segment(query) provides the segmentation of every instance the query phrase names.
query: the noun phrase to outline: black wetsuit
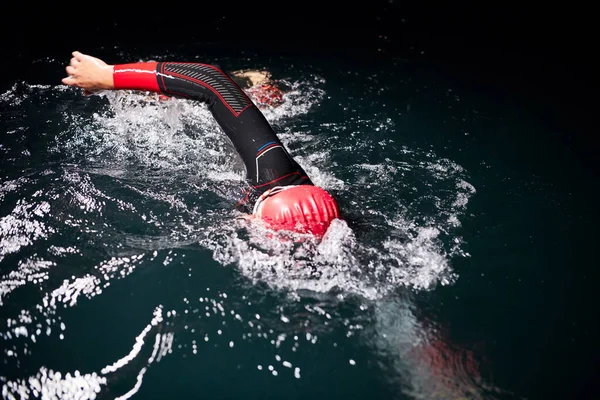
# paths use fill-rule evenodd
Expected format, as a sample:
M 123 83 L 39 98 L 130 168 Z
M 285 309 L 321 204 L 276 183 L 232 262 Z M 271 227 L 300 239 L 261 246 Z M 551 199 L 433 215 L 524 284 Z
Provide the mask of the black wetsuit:
M 207 64 L 183 62 L 155 62 L 151 63 L 125 64 L 114 66 L 115 89 L 132 89 L 157 91 L 166 95 L 192 99 L 206 103 L 213 116 L 230 140 L 239 154 L 246 168 L 248 181 L 251 187 L 238 205 L 247 210 L 251 210 L 254 202 L 264 191 L 276 186 L 313 184 L 303 169 L 290 155 L 262 113 L 232 78 L 216 66 Z

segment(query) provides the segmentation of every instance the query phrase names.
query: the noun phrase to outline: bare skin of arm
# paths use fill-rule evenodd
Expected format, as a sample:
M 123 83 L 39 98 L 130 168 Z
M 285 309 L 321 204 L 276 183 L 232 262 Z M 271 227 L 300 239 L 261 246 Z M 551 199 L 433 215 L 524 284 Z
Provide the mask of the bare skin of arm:
M 63 84 L 70 86 L 78 87 L 84 89 L 84 94 L 90 94 L 96 91 L 103 90 L 110 90 L 114 89 L 113 71 L 113 65 L 110 65 L 99 59 L 74 50 L 70 63 L 66 68 L 66 71 L 69 76 L 62 79 Z
M 270 73 L 266 71 L 247 70 L 247 71 L 241 70 L 232 72 L 232 75 L 248 78 L 251 82 L 253 86 L 258 85 L 264 83 L 270 79 Z

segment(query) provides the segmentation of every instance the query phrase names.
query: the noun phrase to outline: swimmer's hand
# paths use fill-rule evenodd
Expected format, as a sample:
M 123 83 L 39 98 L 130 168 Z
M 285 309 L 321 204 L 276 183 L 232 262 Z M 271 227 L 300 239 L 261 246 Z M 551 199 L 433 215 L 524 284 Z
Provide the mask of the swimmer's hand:
M 78 87 L 84 89 L 84 95 L 90 95 L 97 91 L 114 89 L 113 70 L 113 66 L 107 64 L 103 61 L 99 59 L 74 50 L 70 61 L 70 65 L 66 67 L 66 71 L 69 76 L 61 80 L 63 84 L 70 86 Z
M 240 70 L 232 72 L 233 75 L 239 77 L 248 78 L 253 86 L 259 85 L 267 82 L 270 80 L 271 76 L 270 72 L 263 70 Z

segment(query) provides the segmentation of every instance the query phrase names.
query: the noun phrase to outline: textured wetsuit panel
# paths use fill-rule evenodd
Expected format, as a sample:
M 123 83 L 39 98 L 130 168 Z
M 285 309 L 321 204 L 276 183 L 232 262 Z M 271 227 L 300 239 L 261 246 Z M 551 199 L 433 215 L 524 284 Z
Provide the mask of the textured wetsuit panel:
M 311 181 L 303 169 L 289 154 L 262 113 L 245 93 L 229 76 L 216 66 L 207 64 L 184 62 L 154 62 L 150 63 L 124 64 L 114 66 L 114 77 L 115 89 L 132 89 L 156 91 L 171 96 L 186 98 L 206 103 L 213 116 L 233 144 L 244 163 L 251 188 L 240 204 L 249 208 L 258 196 L 272 187 L 305 184 L 312 185 Z

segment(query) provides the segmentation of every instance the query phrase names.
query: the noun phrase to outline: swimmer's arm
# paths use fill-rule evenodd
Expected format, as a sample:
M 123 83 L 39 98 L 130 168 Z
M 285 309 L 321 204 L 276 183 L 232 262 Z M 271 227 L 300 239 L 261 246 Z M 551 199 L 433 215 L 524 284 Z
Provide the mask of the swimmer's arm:
M 154 61 L 110 65 L 99 59 L 76 51 L 73 55 L 70 65 L 65 68 L 69 76 L 62 80 L 63 84 L 83 88 L 85 94 L 103 90 L 127 90 L 148 91 L 170 95 L 174 94 L 164 92 L 165 80 L 173 77 L 169 72 L 164 71 L 159 74 L 158 69 L 159 63 Z M 178 90 L 184 93 L 185 97 L 207 102 L 212 94 L 211 90 L 203 88 L 208 84 L 194 84 L 182 74 L 178 82 Z M 221 79 L 229 79 L 222 73 Z M 159 87 L 159 78 L 162 83 Z

